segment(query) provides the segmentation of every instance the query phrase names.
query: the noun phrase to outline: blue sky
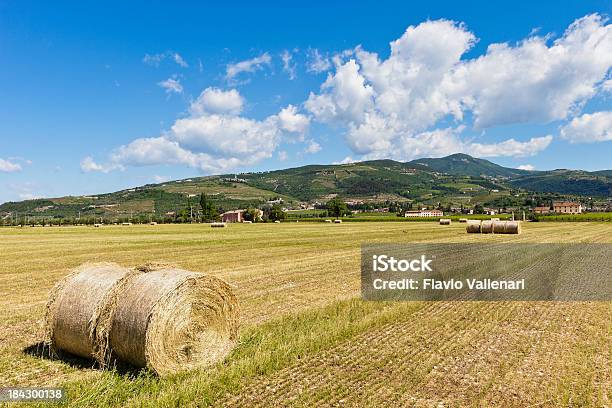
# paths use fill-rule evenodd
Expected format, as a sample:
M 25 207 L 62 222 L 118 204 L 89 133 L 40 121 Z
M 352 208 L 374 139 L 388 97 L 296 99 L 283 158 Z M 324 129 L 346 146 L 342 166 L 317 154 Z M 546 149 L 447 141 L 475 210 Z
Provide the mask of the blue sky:
M 308 6 L 289 6 L 285 1 L 256 7 L 250 2 L 233 2 L 230 8 L 197 3 L 58 3 L 26 2 L 0 2 L 0 202 L 38 197 L 99 193 L 147 183 L 197 175 L 283 168 L 313 163 L 326 163 L 388 157 L 404 161 L 464 152 L 508 166 L 539 169 L 578 168 L 590 170 L 611 168 L 612 146 L 612 27 L 607 19 L 612 12 L 611 1 L 537 2 L 355 2 L 330 5 L 326 2 L 308 2 Z

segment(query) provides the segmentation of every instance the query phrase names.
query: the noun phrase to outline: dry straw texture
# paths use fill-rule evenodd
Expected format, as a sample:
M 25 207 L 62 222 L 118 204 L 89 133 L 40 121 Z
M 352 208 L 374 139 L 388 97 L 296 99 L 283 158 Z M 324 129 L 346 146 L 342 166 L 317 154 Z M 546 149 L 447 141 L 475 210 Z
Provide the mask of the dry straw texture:
M 439 222 L 440 225 L 451 225 L 451 219 L 440 219 Z
M 472 220 L 467 223 L 466 228 L 467 233 L 480 233 L 481 231 L 481 221 L 476 220 Z
M 481 233 L 485 234 L 492 233 L 493 233 L 493 221 L 482 221 L 481 224 Z
M 125 288 L 115 310 L 110 333 L 110 344 L 114 354 L 120 359 L 139 367 L 147 367 L 161 375 L 210 365 L 223 359 L 234 346 L 238 334 L 239 314 L 237 301 L 228 284 L 217 278 L 210 276 L 173 268 L 158 269 L 137 276 Z
M 118 296 L 125 285 L 139 273 L 112 263 L 83 264 L 58 283 L 51 291 L 47 305 L 46 318 L 46 329 L 47 337 L 54 351 L 65 351 L 78 356 L 97 359 L 102 365 L 108 362 L 108 335 L 112 316 Z

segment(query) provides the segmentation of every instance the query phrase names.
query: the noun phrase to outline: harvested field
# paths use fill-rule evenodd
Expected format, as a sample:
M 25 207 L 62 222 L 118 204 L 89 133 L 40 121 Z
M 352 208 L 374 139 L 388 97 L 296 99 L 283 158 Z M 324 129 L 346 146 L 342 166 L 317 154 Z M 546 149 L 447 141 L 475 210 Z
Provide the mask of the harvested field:
M 223 229 L 212 229 L 208 225 L 108 226 L 102 228 L 74 227 L 47 229 L 0 229 L 0 386 L 66 386 L 70 404 L 76 406 L 174 406 L 196 401 L 204 405 L 266 406 L 272 404 L 318 406 L 354 405 L 367 400 L 371 405 L 422 406 L 452 405 L 509 406 L 610 406 L 612 384 L 611 355 L 612 305 L 608 302 L 364 302 L 358 299 L 360 242 L 612 242 L 612 225 L 603 223 L 527 223 L 521 235 L 467 234 L 461 223 L 439 229 L 435 222 L 346 223 L 342 228 L 326 228 L 323 223 L 233 225 Z M 44 338 L 43 317 L 48 290 L 71 269 L 85 262 L 112 262 L 132 267 L 149 261 L 166 262 L 188 270 L 210 273 L 229 282 L 240 303 L 242 319 L 238 346 L 223 364 L 205 370 L 159 378 L 146 372 L 100 371 L 88 360 L 61 361 L 40 357 L 45 351 L 35 345 Z

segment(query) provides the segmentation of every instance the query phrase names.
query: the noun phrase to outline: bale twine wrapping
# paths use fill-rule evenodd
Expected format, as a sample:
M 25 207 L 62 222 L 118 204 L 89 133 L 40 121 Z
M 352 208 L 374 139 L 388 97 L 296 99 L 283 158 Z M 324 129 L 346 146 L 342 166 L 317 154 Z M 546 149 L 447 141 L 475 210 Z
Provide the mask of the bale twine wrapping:
M 451 225 L 451 219 L 440 219 L 439 222 L 440 225 Z
M 116 357 L 139 367 L 147 367 L 161 375 L 210 365 L 223 359 L 233 347 L 237 337 L 239 321 L 238 303 L 229 285 L 220 279 L 207 275 L 172 268 L 153 271 L 139 275 L 127 285 L 117 303 L 111 326 L 109 340 L 112 350 Z
M 477 220 L 472 220 L 467 223 L 466 228 L 466 232 L 469 233 L 480 233 L 481 231 L 481 221 Z
M 45 315 L 47 340 L 55 352 L 62 351 L 86 358 L 95 358 L 103 367 L 108 361 L 109 354 L 108 343 L 108 336 L 113 312 L 118 296 L 125 285 L 139 273 L 112 263 L 92 263 L 82 265 L 55 285 L 50 293 Z
M 492 233 L 493 233 L 493 221 L 486 220 L 481 222 L 481 233 L 485 234 Z

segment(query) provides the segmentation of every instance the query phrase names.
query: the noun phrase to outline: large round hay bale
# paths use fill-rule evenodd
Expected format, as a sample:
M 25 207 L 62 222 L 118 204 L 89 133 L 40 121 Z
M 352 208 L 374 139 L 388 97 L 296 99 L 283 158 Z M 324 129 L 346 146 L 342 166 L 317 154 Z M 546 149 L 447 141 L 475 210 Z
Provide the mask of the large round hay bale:
M 141 274 L 131 281 L 125 288 L 116 306 L 109 337 L 110 345 L 117 358 L 124 360 L 138 367 L 147 367 L 161 375 L 210 365 L 223 359 L 234 346 L 238 334 L 239 314 L 237 301 L 228 284 L 215 277 L 173 268 L 167 268 Z
M 480 233 L 481 231 L 481 221 L 477 220 L 471 220 L 467 222 L 466 228 L 466 232 L 469 233 Z
M 440 225 L 451 225 L 451 219 L 440 219 L 439 222 Z
M 506 223 L 506 221 L 492 221 L 492 232 L 497 234 L 501 233 L 501 234 L 505 233 Z
M 468 219 L 466 218 L 459 218 L 459 222 L 462 223 L 467 223 Z
M 78 356 L 97 359 L 102 365 L 107 362 L 108 352 L 108 334 L 115 304 L 118 296 L 124 286 L 140 272 L 127 269 L 112 263 L 83 264 L 54 286 L 49 296 L 45 318 L 47 338 L 53 350 L 67 352 Z
M 489 233 L 493 233 L 493 221 L 486 220 L 481 222 L 481 233 L 485 234 Z
M 504 233 L 509 234 L 520 234 L 521 232 L 521 222 L 519 221 L 507 221 L 505 227 Z

